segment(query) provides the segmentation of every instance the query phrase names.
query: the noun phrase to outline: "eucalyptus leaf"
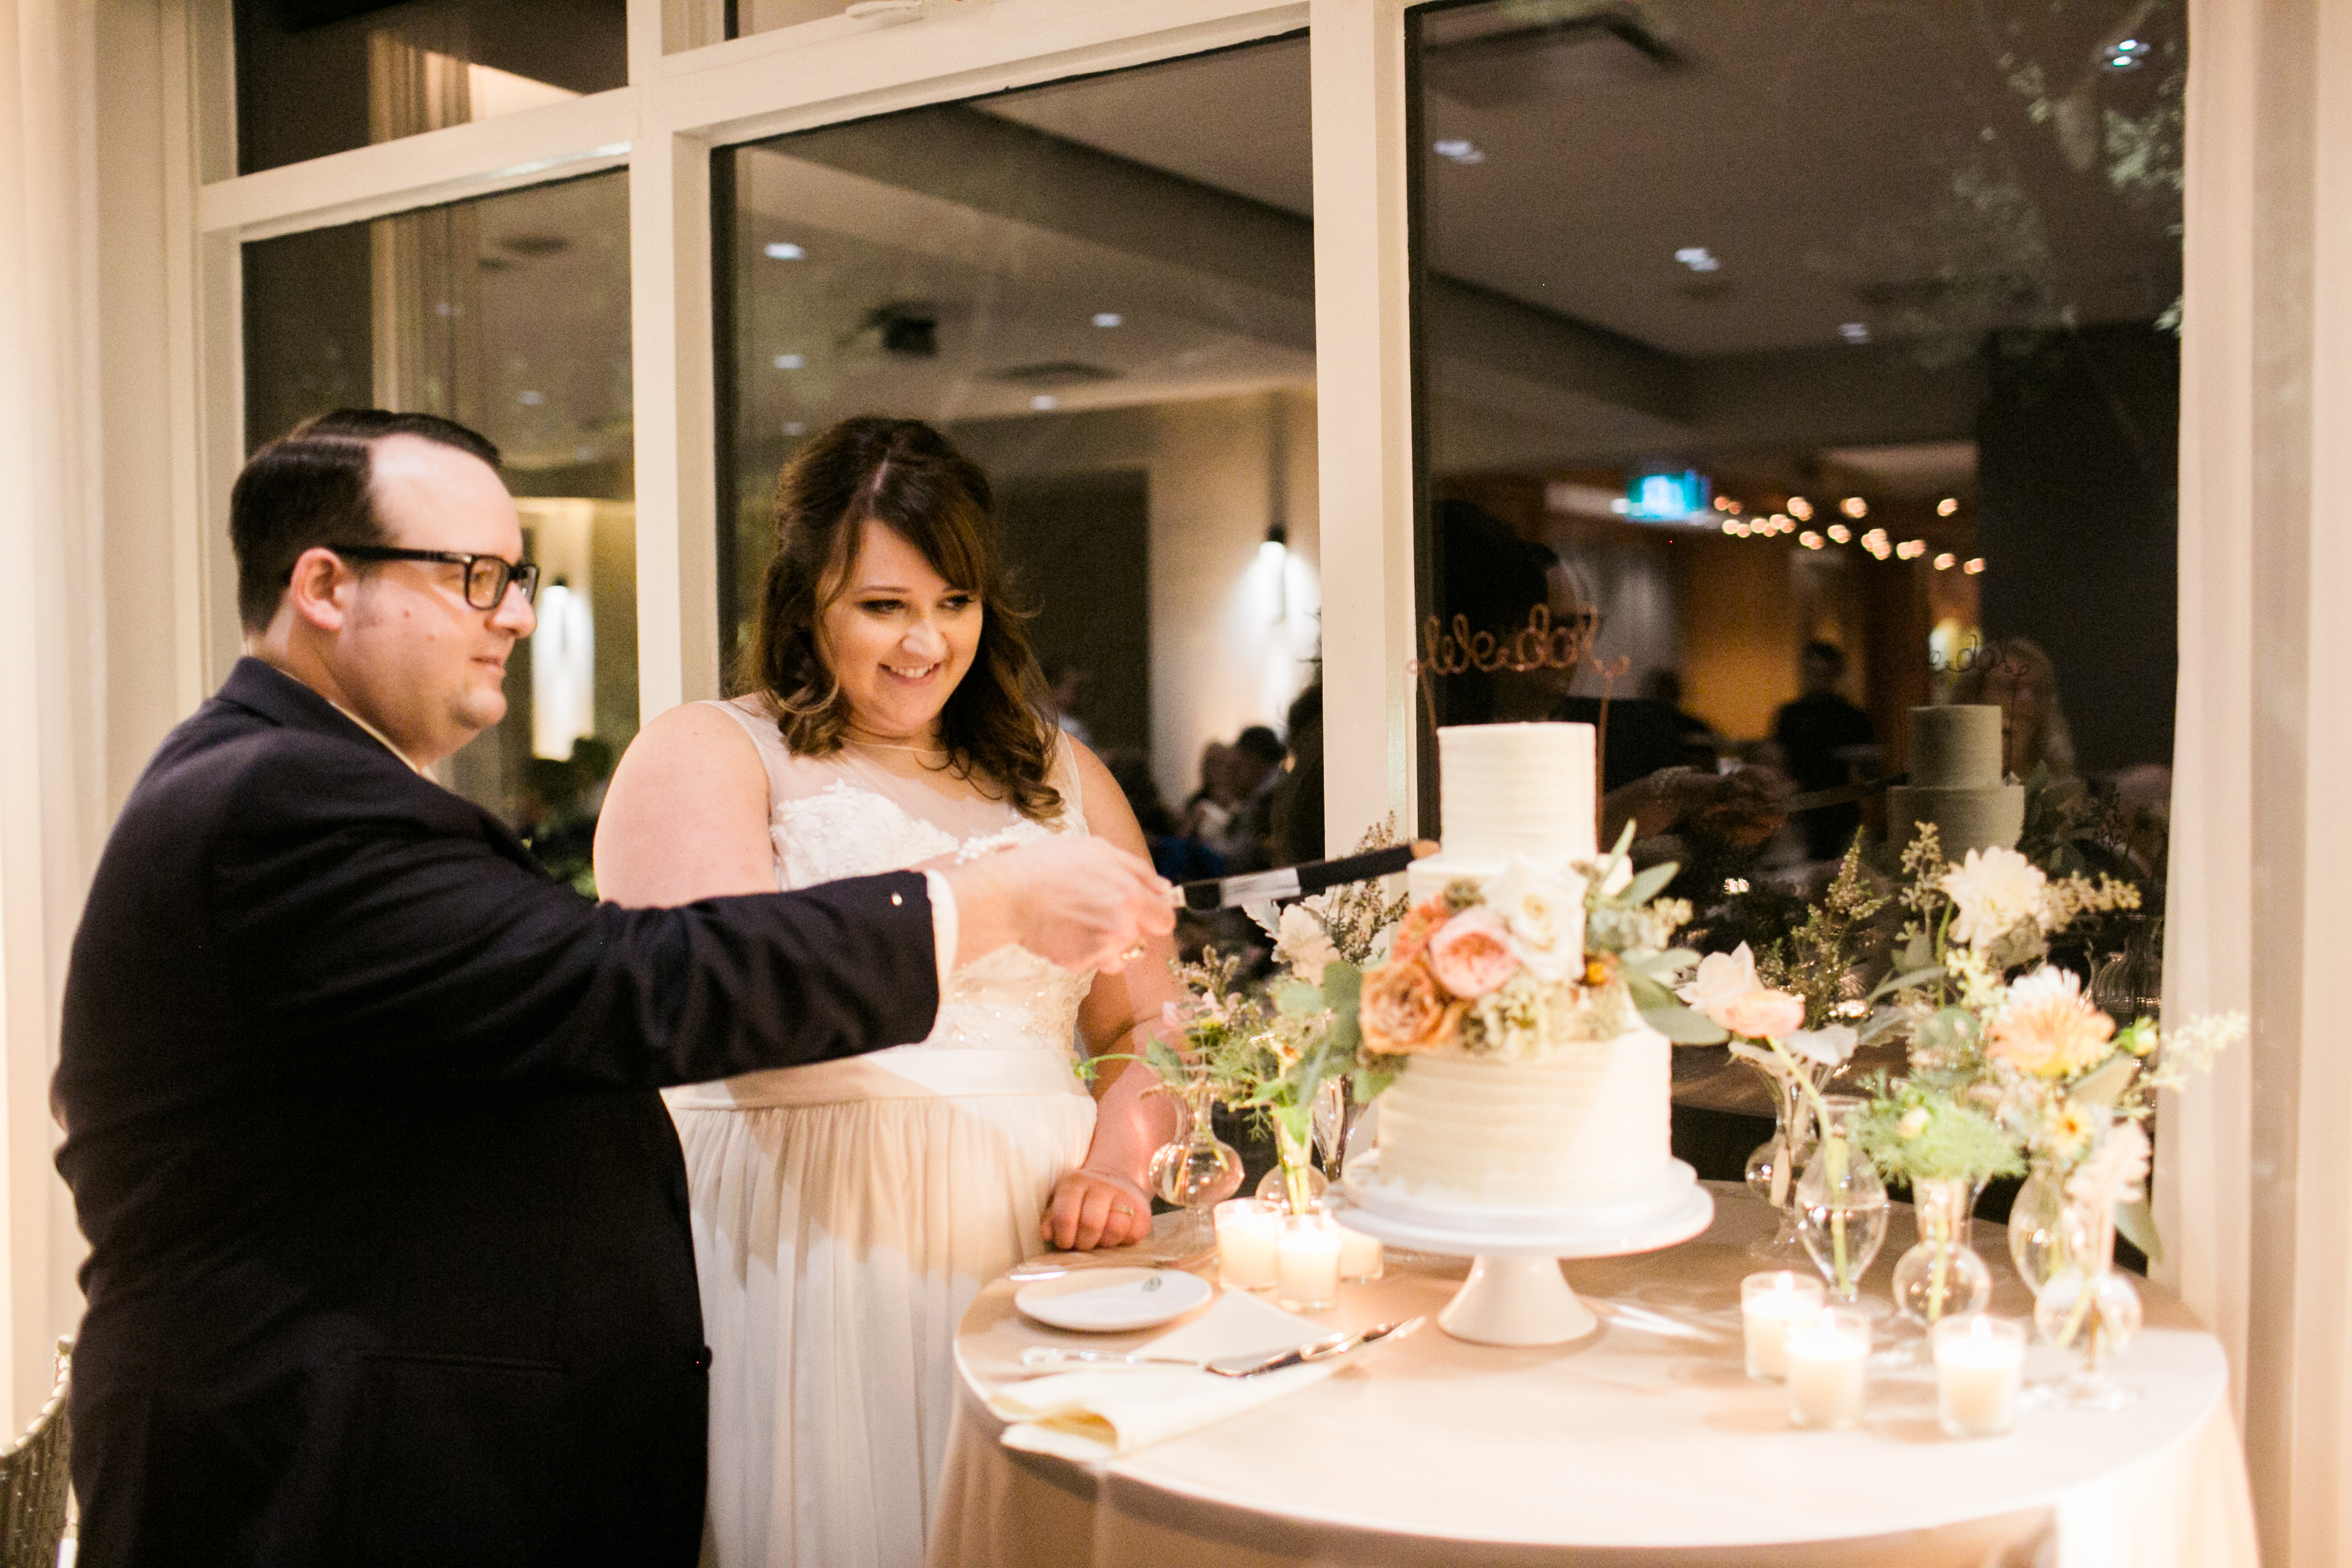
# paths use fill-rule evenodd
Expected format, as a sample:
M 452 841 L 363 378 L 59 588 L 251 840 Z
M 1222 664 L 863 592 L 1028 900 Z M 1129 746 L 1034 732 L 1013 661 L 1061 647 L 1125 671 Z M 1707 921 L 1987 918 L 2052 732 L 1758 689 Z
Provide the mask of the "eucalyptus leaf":
M 1929 963 L 1918 967 L 1910 968 L 1891 975 L 1872 991 L 1864 1000 L 1874 1002 L 1905 989 L 1924 986 L 1930 981 L 1941 979 L 1946 972 L 1940 964 Z M 1906 963 L 1911 959 L 1911 953 L 1907 949 L 1905 956 Z
M 2116 1057 L 2075 1085 L 2070 1092 L 2071 1099 L 2086 1107 L 2111 1108 L 2129 1085 L 2138 1067 L 2137 1060 L 2128 1057 Z
M 1638 906 L 1647 902 L 1668 885 L 1679 870 L 1677 864 L 1669 862 L 1650 868 L 1639 873 L 1621 893 L 1614 896 L 1616 901 L 1628 906 Z
M 1864 1047 L 1874 1045 L 1907 1028 L 1912 1021 L 1912 1014 L 1906 1009 L 1895 1007 L 1879 1007 L 1872 1013 L 1859 1030 L 1858 1045 Z
M 1162 1079 L 1171 1084 L 1180 1084 L 1185 1081 L 1189 1074 L 1189 1067 L 1181 1055 L 1158 1036 L 1148 1038 L 1143 1058 Z
M 1392 1058 L 1377 1058 L 1380 1065 L 1360 1064 L 1351 1073 L 1351 1085 L 1356 1100 L 1361 1103 L 1369 1103 L 1392 1083 L 1397 1074 L 1397 1068 L 1385 1064 Z
M 1923 931 L 1914 934 L 1904 949 L 1896 966 L 1899 972 L 1918 972 L 1936 967 L 1936 962 L 1932 939 Z
M 2161 1263 L 2163 1257 L 2162 1245 L 2148 1202 L 2144 1198 L 2116 1206 L 2114 1216 L 2116 1231 L 2144 1253 L 2151 1263 Z
M 1352 1017 L 1360 1004 L 1362 975 L 1358 966 L 1344 960 L 1338 960 L 1327 965 L 1322 977 L 1321 991 L 1323 1005 L 1346 1016 Z
M 1276 1005 L 1281 1013 L 1291 1016 L 1304 1016 L 1322 1011 L 1328 1005 L 1323 992 L 1315 986 L 1293 978 L 1278 982 L 1270 988 Z
M 1663 1007 L 1681 1005 L 1671 990 L 1658 979 L 1626 965 L 1622 973 L 1629 995 L 1638 1008 Z
M 1920 1024 L 1916 1037 L 1918 1045 L 1930 1051 L 1942 1052 L 1963 1050 L 1974 1044 L 1979 1026 L 1974 1015 L 1958 1007 L 1945 1007 L 1937 1010 Z
M 1722 1044 L 1729 1038 L 1728 1032 L 1709 1019 L 1678 1002 L 1666 1006 L 1640 1006 L 1643 1020 L 1675 1045 L 1708 1046 Z

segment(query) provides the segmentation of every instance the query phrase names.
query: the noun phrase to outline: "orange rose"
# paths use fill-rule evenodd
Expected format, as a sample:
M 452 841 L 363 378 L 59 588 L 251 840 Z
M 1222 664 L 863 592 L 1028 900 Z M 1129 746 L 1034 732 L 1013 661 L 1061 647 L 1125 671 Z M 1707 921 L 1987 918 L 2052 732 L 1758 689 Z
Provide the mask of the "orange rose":
M 1458 1023 L 1468 1004 L 1447 1000 L 1433 975 L 1419 962 L 1392 962 L 1369 972 L 1363 978 L 1358 1020 L 1367 1048 L 1381 1054 L 1408 1054 L 1452 1046 L 1458 1037 Z

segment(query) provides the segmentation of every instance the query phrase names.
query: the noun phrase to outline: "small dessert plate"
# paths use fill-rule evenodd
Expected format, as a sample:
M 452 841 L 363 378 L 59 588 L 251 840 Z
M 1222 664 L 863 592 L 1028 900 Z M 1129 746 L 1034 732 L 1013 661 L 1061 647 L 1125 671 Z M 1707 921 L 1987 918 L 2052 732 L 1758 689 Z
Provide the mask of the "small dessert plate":
M 1098 1268 L 1027 1286 L 1014 1293 L 1014 1306 L 1024 1315 L 1052 1327 L 1084 1332 L 1119 1332 L 1150 1328 L 1171 1321 L 1212 1300 L 1215 1288 L 1199 1276 L 1173 1268 Z

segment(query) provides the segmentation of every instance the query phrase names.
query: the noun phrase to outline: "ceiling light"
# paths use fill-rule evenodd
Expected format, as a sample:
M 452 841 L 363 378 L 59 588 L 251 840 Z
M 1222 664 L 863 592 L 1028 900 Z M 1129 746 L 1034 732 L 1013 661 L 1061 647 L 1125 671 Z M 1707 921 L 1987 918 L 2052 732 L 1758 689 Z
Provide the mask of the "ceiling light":
M 775 356 L 772 362 L 774 368 L 784 371 L 792 371 L 803 368 L 805 363 L 804 357 L 797 353 L 786 353 Z
M 1823 547 L 1825 542 L 1822 534 L 1808 530 L 1799 534 L 1798 541 L 1801 546 L 1809 550 L 1818 550 Z
M 1722 263 L 1705 247 L 1684 247 L 1674 252 L 1675 259 L 1695 272 L 1705 273 L 1717 270 Z
M 1850 542 L 1853 537 L 1851 530 L 1842 523 L 1832 523 L 1826 530 L 1829 538 L 1839 544 Z
M 1030 399 L 1029 406 L 1035 411 L 1049 411 L 1058 407 L 1058 398 L 1049 394 L 1038 394 Z
M 1947 517 L 1954 515 L 1960 507 L 1957 498 L 1946 497 L 1939 500 L 1936 510 L 1938 516 Z
M 1936 571 L 1948 571 L 1957 563 L 1957 558 L 1952 552 L 1941 552 L 1935 557 L 1932 563 Z
M 539 406 L 545 403 L 544 394 L 536 390 L 526 390 L 520 393 L 518 399 L 520 404 L 527 406 Z
M 783 433 L 787 437 L 795 437 L 804 435 L 806 431 L 806 426 L 803 422 L 794 421 L 784 424 L 782 427 Z
M 2103 64 L 2110 69 L 2127 70 L 2137 68 L 2152 51 L 2152 45 L 2147 40 L 2133 36 L 2115 40 L 2105 46 L 2100 56 Z
M 801 246 L 788 242 L 772 242 L 764 246 L 764 253 L 769 258 L 782 260 L 796 260 L 804 258 L 805 251 Z
M 1857 321 L 1842 323 L 1838 330 L 1844 341 L 1851 344 L 1858 345 L 1869 343 L 1871 338 L 1871 332 L 1867 323 Z
M 1983 558 L 1971 558 L 1963 563 L 1962 569 L 1965 574 L 1973 575 L 1981 574 L 1986 566 Z
M 1460 164 L 1476 164 L 1485 161 L 1486 153 L 1475 142 L 1465 138 L 1444 138 L 1433 142 L 1433 151 L 1440 156 Z
M 1810 521 L 1813 514 L 1812 506 L 1807 499 L 1801 496 L 1790 496 L 1786 502 L 1786 510 L 1789 514 L 1801 521 Z
M 1849 518 L 1858 520 L 1864 518 L 1869 510 L 1866 500 L 1858 496 L 1850 496 L 1840 501 L 1840 510 Z
M 1097 328 L 1108 329 L 1121 327 L 1124 321 L 1123 314 L 1112 311 L 1101 311 L 1094 314 L 1091 319 L 1092 325 Z

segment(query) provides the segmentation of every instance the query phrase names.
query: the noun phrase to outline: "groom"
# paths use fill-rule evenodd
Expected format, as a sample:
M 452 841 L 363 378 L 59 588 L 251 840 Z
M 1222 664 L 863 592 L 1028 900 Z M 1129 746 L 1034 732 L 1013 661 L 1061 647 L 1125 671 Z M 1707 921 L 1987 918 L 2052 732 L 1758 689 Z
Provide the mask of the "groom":
M 692 1564 L 701 1532 L 707 1378 L 678 1145 L 654 1087 L 841 1057 L 921 1038 L 931 1028 L 945 966 L 1014 940 L 1069 967 L 1117 963 L 1143 932 L 1168 930 L 1163 887 L 1137 861 L 1076 836 L 940 873 L 904 873 L 663 910 L 598 906 L 546 879 L 499 819 L 440 787 L 424 771 L 503 716 L 506 658 L 534 623 L 517 511 L 479 436 L 431 416 L 349 411 L 316 419 L 259 452 L 236 481 L 231 512 L 247 651 L 217 695 L 170 735 L 125 805 L 100 866 L 71 957 L 56 1099 L 68 1133 L 58 1158 L 90 1247 L 70 1409 L 85 1568 L 141 1564 Z

